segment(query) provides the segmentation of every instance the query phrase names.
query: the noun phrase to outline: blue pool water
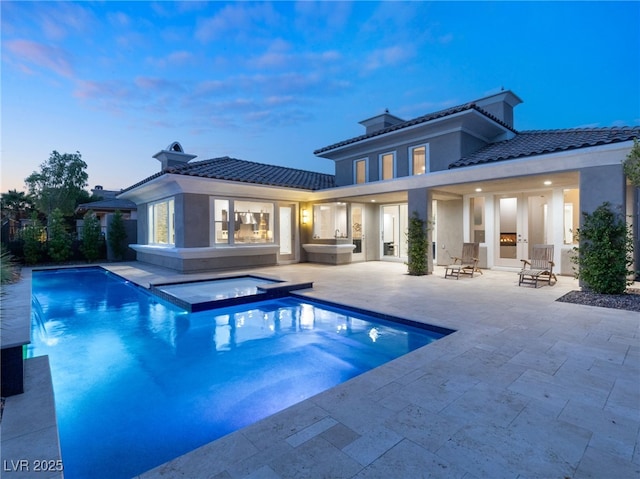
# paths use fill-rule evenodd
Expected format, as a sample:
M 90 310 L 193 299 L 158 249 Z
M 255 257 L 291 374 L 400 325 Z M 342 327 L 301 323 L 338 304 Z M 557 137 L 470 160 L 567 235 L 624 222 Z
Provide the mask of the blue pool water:
M 245 426 L 444 336 L 448 331 L 437 332 L 394 323 L 330 305 L 289 297 L 194 313 L 189 313 L 100 268 L 81 268 L 69 270 L 33 271 L 33 324 L 29 356 L 49 355 L 51 366 L 65 478 L 129 478 Z

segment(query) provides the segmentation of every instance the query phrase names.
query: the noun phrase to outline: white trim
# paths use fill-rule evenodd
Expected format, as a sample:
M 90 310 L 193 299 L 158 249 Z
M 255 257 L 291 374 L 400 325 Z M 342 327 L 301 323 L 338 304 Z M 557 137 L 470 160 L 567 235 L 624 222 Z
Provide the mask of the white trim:
M 279 249 L 279 244 L 259 245 L 244 245 L 209 247 L 187 248 L 165 247 L 154 245 L 129 244 L 129 246 L 137 252 L 172 258 L 189 259 L 204 259 L 222 257 L 245 256 L 257 256 L 267 254 L 276 254 Z
M 363 157 L 353 160 L 353 184 L 366 184 L 369 180 L 369 157 Z M 363 160 L 365 166 L 364 170 L 364 183 L 357 183 L 357 164 Z
M 167 173 L 144 184 L 118 195 L 118 197 L 131 200 L 138 204 L 150 202 L 181 193 L 204 194 L 209 195 L 214 194 L 223 197 L 255 199 L 279 201 L 307 201 L 314 192 L 306 189 L 277 187 L 267 185 L 247 183 L 236 181 L 216 179 Z
M 379 168 L 378 173 L 378 181 L 388 181 L 397 178 L 397 170 L 396 151 L 387 151 L 378 155 L 378 164 Z M 384 168 L 383 158 L 391 154 L 392 160 L 392 178 L 383 178 L 383 174 Z
M 430 173 L 430 152 L 429 143 L 423 143 L 410 146 L 406 149 L 408 149 L 409 176 L 418 176 Z M 425 171 L 417 175 L 414 170 L 414 159 L 413 155 L 415 150 L 424 147 L 425 151 L 425 159 L 424 157 L 425 165 Z
M 525 176 L 577 170 L 588 167 L 611 165 L 619 165 L 633 143 L 629 141 L 608 145 L 601 145 L 592 147 L 508 160 L 446 170 L 430 172 L 429 174 L 396 178 L 392 181 L 380 181 L 357 185 L 350 185 L 312 192 L 312 201 L 318 201 L 339 198 L 346 200 L 350 197 L 404 191 L 417 188 L 445 186 L 489 180 L 515 178 Z

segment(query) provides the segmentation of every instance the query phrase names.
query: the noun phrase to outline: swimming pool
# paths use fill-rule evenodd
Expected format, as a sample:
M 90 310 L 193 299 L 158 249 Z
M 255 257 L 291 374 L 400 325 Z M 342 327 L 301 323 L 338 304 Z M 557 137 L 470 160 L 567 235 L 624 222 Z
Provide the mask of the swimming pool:
M 34 271 L 32 279 L 35 312 L 29 356 L 49 355 L 51 365 L 65 478 L 129 478 L 303 400 L 452 332 L 397 324 L 378 317 L 298 297 L 288 297 L 194 313 L 190 313 L 101 268 L 81 268 L 70 270 Z

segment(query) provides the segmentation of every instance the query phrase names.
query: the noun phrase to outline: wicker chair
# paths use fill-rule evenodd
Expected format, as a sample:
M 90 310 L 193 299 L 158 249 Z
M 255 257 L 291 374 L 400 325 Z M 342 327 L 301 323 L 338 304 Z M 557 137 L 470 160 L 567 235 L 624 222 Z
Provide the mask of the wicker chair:
M 451 257 L 455 261 L 446 267 L 445 272 L 445 278 L 451 276 L 459 279 L 460 275 L 464 274 L 472 276 L 477 272 L 483 274 L 477 265 L 479 260 L 479 243 L 463 243 L 462 254 L 460 257 Z
M 527 260 L 521 260 L 523 263 L 523 268 L 519 273 L 519 286 L 524 284 L 538 286 L 538 281 L 542 281 L 552 285 L 551 281 L 557 282 L 556 276 L 553 272 L 554 260 L 553 262 L 554 250 L 554 245 L 534 245 L 532 248 L 531 259 Z

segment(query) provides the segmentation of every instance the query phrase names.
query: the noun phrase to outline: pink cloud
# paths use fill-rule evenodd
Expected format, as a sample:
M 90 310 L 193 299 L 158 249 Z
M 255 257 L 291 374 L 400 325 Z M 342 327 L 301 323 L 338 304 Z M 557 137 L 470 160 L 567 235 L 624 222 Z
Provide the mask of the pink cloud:
M 16 63 L 20 64 L 29 63 L 40 68 L 51 70 L 61 76 L 69 78 L 73 77 L 73 70 L 69 56 L 63 49 L 27 40 L 14 40 L 5 43 L 7 50 L 12 54 Z M 31 69 L 21 64 L 22 70 Z

